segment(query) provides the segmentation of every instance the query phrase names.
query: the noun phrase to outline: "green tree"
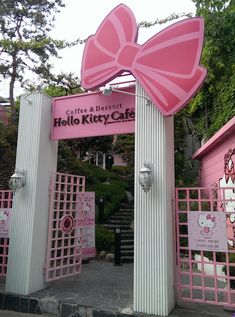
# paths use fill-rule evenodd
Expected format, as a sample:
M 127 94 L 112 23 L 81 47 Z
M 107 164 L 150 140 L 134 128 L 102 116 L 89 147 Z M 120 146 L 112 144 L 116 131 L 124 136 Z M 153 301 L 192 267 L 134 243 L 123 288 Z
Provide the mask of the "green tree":
M 116 142 L 114 142 L 114 148 L 115 152 L 121 155 L 124 162 L 126 162 L 129 166 L 133 168 L 134 166 L 134 155 L 135 139 L 135 135 L 133 134 L 125 134 L 123 135 L 118 135 L 116 139 Z
M 207 139 L 210 137 L 235 115 L 235 109 L 234 105 L 235 101 L 235 0 L 193 0 L 197 9 L 197 15 L 204 17 L 205 21 L 205 40 L 202 58 L 202 64 L 208 69 L 208 76 L 202 88 L 190 105 L 190 113 L 194 121 L 197 134 L 202 139 Z
M 8 183 L 10 176 L 14 171 L 15 161 L 16 152 L 17 134 L 17 128 L 12 126 L 5 127 L 0 122 L 0 189 L 6 190 L 8 187 Z
M 82 92 L 83 92 L 80 81 L 79 77 L 77 76 L 73 73 L 61 73 L 57 75 L 49 75 L 49 77 L 44 80 L 46 87 L 44 88 L 44 92 L 53 97 L 65 96 L 69 95 L 78 94 Z
M 192 186 L 197 185 L 198 179 L 198 169 L 197 162 L 192 161 L 190 156 L 187 152 L 193 151 L 193 149 L 187 148 L 190 145 L 185 141 L 189 138 L 193 139 L 194 130 L 193 132 L 192 129 L 191 119 L 189 115 L 186 108 L 181 111 L 175 115 L 174 120 L 174 132 L 175 154 L 175 182 L 176 186 Z
M 31 71 L 41 76 L 49 76 L 51 67 L 49 60 L 50 56 L 58 57 L 58 50 L 68 45 L 63 41 L 58 41 L 54 40 L 47 35 L 52 28 L 55 17 L 55 13 L 59 12 L 59 9 L 64 6 L 62 0 L 1 0 L 0 13 L 0 79 L 4 80 L 9 79 L 9 95 L 11 106 L 12 115 L 14 120 L 16 114 L 14 96 L 14 89 L 16 81 L 19 81 L 22 85 L 24 81 L 24 76 L 26 71 Z
M 63 141 L 64 146 L 65 146 L 69 147 L 74 156 L 82 161 L 85 160 L 88 155 L 88 153 L 90 154 L 94 153 L 98 151 L 105 153 L 112 149 L 112 145 L 113 137 L 111 136 L 102 136 L 98 137 L 90 137 L 67 140 Z

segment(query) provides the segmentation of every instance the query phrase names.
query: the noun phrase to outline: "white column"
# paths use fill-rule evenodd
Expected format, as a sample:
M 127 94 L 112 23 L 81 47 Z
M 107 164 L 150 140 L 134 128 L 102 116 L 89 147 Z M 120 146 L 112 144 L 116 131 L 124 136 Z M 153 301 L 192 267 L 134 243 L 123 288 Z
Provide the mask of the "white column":
M 11 293 L 27 295 L 44 287 L 43 267 L 46 253 L 49 203 L 49 197 L 48 193 L 50 181 L 50 176 L 52 171 L 56 171 L 58 141 L 50 141 L 52 99 L 43 93 L 33 93 L 33 94 L 23 97 L 21 101 L 16 163 L 16 168 L 26 170 L 26 185 L 19 192 L 14 195 L 13 206 L 13 217 L 12 221 L 8 263 L 6 282 L 6 291 Z
M 135 136 L 136 140 L 135 149 L 135 245 L 134 272 L 134 311 L 139 312 L 163 316 L 167 316 L 175 306 L 174 285 L 174 267 L 175 263 L 174 252 L 174 224 L 172 200 L 174 196 L 174 147 L 173 118 L 163 116 L 154 105 L 146 105 L 146 100 L 136 96 L 136 125 Z M 153 184 L 149 192 L 145 193 L 140 186 L 138 182 L 139 171 L 144 161 L 152 162 Z M 136 93 L 143 96 L 148 97 L 142 87 L 137 83 Z
M 100 152 L 96 151 L 96 156 L 95 161 L 97 163 L 95 163 L 97 167 L 99 164 L 99 153 Z
M 106 167 L 106 155 L 107 154 L 103 153 L 103 165 L 102 167 L 105 171 Z

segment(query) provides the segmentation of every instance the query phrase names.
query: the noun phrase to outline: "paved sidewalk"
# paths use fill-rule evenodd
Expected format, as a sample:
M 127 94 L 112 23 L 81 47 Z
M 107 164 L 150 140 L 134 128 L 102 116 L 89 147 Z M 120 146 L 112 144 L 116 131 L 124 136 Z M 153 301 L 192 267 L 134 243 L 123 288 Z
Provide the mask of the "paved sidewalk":
M 4 294 L 0 295 L 0 309 L 5 309 L 19 311 L 26 313 L 31 313 L 56 316 L 61 317 L 107 317 L 148 316 L 143 314 L 137 314 L 132 312 L 133 295 L 133 264 L 125 264 L 122 266 L 114 266 L 112 263 L 91 261 L 89 264 L 84 264 L 81 274 L 77 277 L 71 277 L 52 282 L 43 290 L 32 294 L 28 297 L 24 296 L 17 296 L 9 294 Z M 221 307 L 209 305 L 201 305 L 194 303 L 183 304 L 184 306 L 176 307 L 170 316 L 173 317 L 232 317 L 234 313 L 226 311 Z M 31 315 L 24 314 L 12 313 L 6 316 L 5 311 L 0 311 L 0 317 L 24 317 Z
M 93 307 L 97 310 L 104 310 L 114 312 L 122 311 L 123 309 L 132 307 L 133 299 L 133 264 L 127 264 L 120 266 L 114 266 L 112 263 L 96 261 L 90 261 L 90 264 L 83 264 L 82 269 L 82 273 L 76 277 L 69 277 L 65 279 L 52 282 L 49 287 L 41 291 L 32 294 L 32 296 L 41 299 L 43 306 L 53 306 L 53 302 L 60 302 L 62 301 L 72 305 L 74 304 L 86 307 Z M 56 313 L 56 309 L 54 306 L 54 310 Z
M 0 317 L 42 317 L 42 315 L 31 314 L 25 313 L 16 312 L 7 310 L 0 310 Z
M 82 273 L 76 278 L 72 277 L 64 279 L 64 281 L 60 280 L 54 282 L 46 289 L 33 294 L 36 298 L 40 298 L 44 308 L 44 311 L 58 313 L 58 311 L 56 303 L 63 301 L 68 304 L 74 305 L 78 305 L 81 307 L 88 307 L 88 314 L 89 312 L 89 307 L 93 307 L 97 313 L 100 312 L 99 316 L 113 316 L 116 314 L 121 312 L 123 314 L 132 313 L 133 293 L 133 264 L 125 264 L 122 266 L 115 266 L 111 263 L 95 261 L 92 261 L 88 264 L 83 264 Z M 222 308 L 216 306 L 191 304 L 184 304 L 184 308 L 178 307 L 172 312 L 171 316 L 176 317 L 181 316 L 185 317 L 189 316 L 194 317 L 205 316 L 222 317 L 231 317 L 233 312 L 227 312 Z

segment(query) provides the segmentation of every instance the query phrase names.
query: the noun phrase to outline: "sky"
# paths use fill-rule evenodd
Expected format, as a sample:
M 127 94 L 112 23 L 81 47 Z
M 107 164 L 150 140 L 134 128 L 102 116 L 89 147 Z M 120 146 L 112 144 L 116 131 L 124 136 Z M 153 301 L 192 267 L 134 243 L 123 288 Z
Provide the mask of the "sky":
M 144 21 L 151 22 L 168 17 L 171 13 L 187 13 L 191 12 L 195 14 L 195 4 L 190 0 L 125 0 L 121 1 L 115 0 L 87 0 L 83 1 L 73 0 L 64 0 L 66 7 L 61 9 L 60 13 L 56 15 L 55 27 L 50 35 L 57 39 L 63 39 L 69 41 L 73 41 L 78 38 L 85 39 L 90 35 L 94 34 L 102 21 L 108 15 L 111 10 L 121 3 L 123 3 L 130 7 L 136 18 L 137 23 Z M 84 46 L 84 44 L 79 44 L 75 47 L 66 49 L 60 52 L 61 59 L 57 60 L 53 60 L 54 68 L 54 72 L 58 74 L 58 73 L 62 72 L 66 73 L 73 72 L 76 76 L 80 77 L 81 62 Z M 160 29 L 166 26 L 166 24 L 162 27 L 156 26 L 148 28 L 141 28 L 139 31 L 138 43 L 141 44 L 155 34 L 160 31 Z M 7 82 L 5 85 L 1 85 L 0 90 L 0 96 L 7 97 Z M 16 95 L 20 94 L 24 91 L 17 86 Z

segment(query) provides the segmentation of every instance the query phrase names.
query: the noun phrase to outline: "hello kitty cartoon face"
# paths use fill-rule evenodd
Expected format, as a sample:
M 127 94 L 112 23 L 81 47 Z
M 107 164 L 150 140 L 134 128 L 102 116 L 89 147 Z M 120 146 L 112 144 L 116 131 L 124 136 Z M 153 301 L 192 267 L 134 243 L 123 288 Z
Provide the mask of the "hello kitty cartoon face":
M 1 223 L 5 222 L 8 218 L 8 212 L 6 211 L 1 211 L 0 214 L 0 221 Z
M 83 205 L 83 210 L 85 214 L 90 212 L 91 207 L 90 204 L 89 205 L 86 201 Z
M 225 156 L 224 174 L 223 178 L 220 179 L 219 182 L 220 187 L 224 188 L 229 187 L 221 192 L 221 194 L 226 201 L 225 200 L 224 206 L 222 205 L 226 213 L 227 217 L 226 224 L 227 222 L 227 230 L 228 244 L 230 248 L 234 249 L 235 247 L 235 243 L 234 238 L 235 240 L 234 232 L 235 226 L 234 228 L 235 216 L 235 169 L 233 161 L 233 157 L 235 153 L 235 149 L 231 150 L 231 148 Z
M 198 223 L 201 228 L 200 234 L 201 233 L 203 237 L 207 238 L 211 238 L 213 234 L 213 232 L 215 225 L 215 216 L 211 215 L 213 214 L 200 214 L 198 219 Z
M 229 188 L 224 191 L 225 200 L 226 198 L 225 207 L 225 211 L 228 213 L 234 212 L 235 213 L 235 182 L 234 184 L 230 178 L 226 182 L 225 175 L 219 182 L 220 187 L 224 188 L 228 187 Z M 234 188 L 232 188 L 233 186 Z

